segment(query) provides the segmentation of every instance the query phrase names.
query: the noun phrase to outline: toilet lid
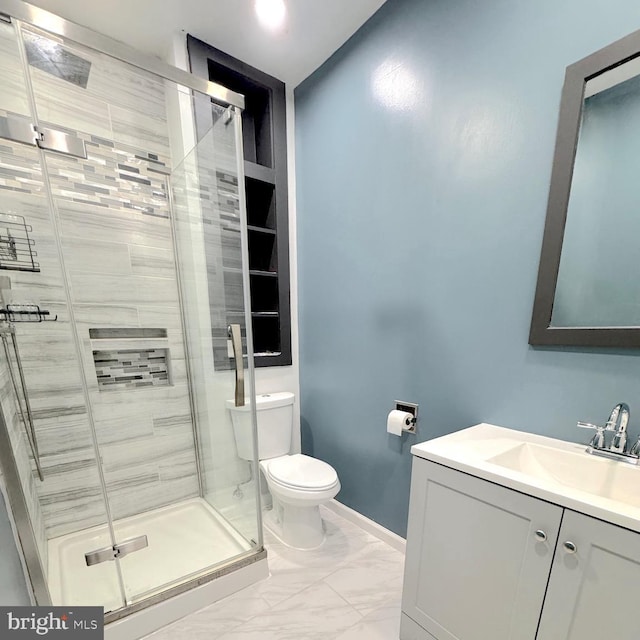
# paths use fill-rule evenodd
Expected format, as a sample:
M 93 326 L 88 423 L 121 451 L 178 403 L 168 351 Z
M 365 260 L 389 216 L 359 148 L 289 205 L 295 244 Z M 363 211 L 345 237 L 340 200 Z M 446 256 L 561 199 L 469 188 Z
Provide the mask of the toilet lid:
M 329 464 L 302 454 L 294 454 L 273 460 L 268 467 L 268 474 L 272 479 L 280 484 L 294 488 L 312 490 L 320 490 L 332 487 L 338 480 L 337 473 Z

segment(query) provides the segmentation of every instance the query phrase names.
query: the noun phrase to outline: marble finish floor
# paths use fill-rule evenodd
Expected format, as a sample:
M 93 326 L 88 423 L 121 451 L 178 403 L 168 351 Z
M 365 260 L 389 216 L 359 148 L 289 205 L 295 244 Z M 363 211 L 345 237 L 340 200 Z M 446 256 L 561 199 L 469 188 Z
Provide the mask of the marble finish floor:
M 148 636 L 148 640 L 398 640 L 404 555 L 326 508 L 321 508 L 327 531 L 327 540 L 317 551 L 298 551 L 285 547 L 265 530 L 265 545 L 268 551 L 270 577 Z

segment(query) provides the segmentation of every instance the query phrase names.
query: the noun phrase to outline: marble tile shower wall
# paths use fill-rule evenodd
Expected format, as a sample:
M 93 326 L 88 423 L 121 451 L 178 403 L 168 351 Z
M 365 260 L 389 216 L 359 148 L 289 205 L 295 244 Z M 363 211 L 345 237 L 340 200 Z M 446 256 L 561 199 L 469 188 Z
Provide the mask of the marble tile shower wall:
M 87 160 L 52 153 L 47 154 L 52 188 L 58 211 L 66 266 L 69 273 L 75 319 L 81 339 L 83 356 L 112 515 L 120 518 L 197 495 L 198 489 L 182 330 L 170 227 L 167 182 L 170 161 L 163 81 L 94 52 L 74 47 L 72 53 L 92 62 L 86 89 L 33 67 L 31 71 L 39 118 L 45 123 L 75 133 L 87 143 Z M 64 288 L 35 149 L 0 140 L 0 209 L 22 214 L 32 226 L 42 273 L 11 273 L 14 301 L 35 301 L 59 316 L 56 323 L 18 326 L 46 479 L 37 488 L 48 538 L 105 522 L 105 513 Z M 99 393 L 92 351 L 101 349 L 101 341 L 89 338 L 89 329 L 98 327 L 166 327 L 171 360 L 172 385 L 156 388 L 122 389 Z M 0 82 L 4 83 L 5 69 L 0 63 Z
M 81 391 L 81 378 L 75 354 L 60 265 L 57 253 L 36 150 L 22 145 L 0 141 L 0 212 L 22 214 L 32 227 L 41 273 L 13 271 L 2 273 L 11 279 L 11 292 L 3 292 L 7 301 L 37 303 L 59 316 L 56 323 L 16 324 L 16 331 L 38 439 L 45 482 L 35 481 L 38 499 L 48 537 L 54 536 L 58 528 L 70 525 L 74 513 L 78 513 L 78 526 L 94 524 L 99 520 L 91 515 L 94 510 L 104 519 L 104 505 L 99 509 L 101 492 L 88 425 L 86 409 Z M 82 509 L 74 509 L 81 502 Z
M 26 93 L 21 59 L 17 45 L 15 32 L 13 25 L 2 22 L 0 26 L 0 72 L 2 76 L 2 91 L 0 91 L 0 108 L 20 114 L 27 114 L 29 110 L 29 104 Z

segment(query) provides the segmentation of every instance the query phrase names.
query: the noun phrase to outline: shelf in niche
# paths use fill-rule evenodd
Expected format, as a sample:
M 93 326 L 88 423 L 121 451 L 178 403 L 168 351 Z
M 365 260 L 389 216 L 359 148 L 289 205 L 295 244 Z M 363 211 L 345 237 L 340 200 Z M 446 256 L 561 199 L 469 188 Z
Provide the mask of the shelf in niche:
M 249 266 L 250 272 L 273 273 L 277 273 L 278 263 L 277 264 L 276 236 L 272 234 L 256 233 L 249 234 Z
M 279 316 L 279 311 L 253 311 L 251 313 L 252 317 L 257 318 L 275 318 Z M 228 310 L 226 313 L 227 316 L 239 317 L 243 318 L 245 314 L 245 311 Z
M 260 181 L 247 176 L 245 180 L 246 194 L 247 218 L 248 224 L 254 227 L 277 230 L 275 199 L 275 185 Z
M 253 269 L 248 272 L 252 276 L 260 276 L 273 278 L 277 278 L 278 275 L 277 272 L 258 270 Z M 233 267 L 223 267 L 223 271 L 230 273 L 242 274 L 242 269 Z
M 278 329 L 280 321 L 279 315 L 252 317 L 253 339 L 254 347 L 256 354 L 276 354 L 281 353 L 281 345 Z
M 270 185 L 275 185 L 275 171 L 271 168 L 263 165 L 248 161 L 245 161 L 244 165 L 245 171 L 245 177 L 246 177 L 266 183 Z
M 282 352 L 273 352 L 270 351 L 266 352 L 254 352 L 254 358 L 273 357 L 277 357 L 282 355 Z M 245 354 L 243 354 L 243 359 L 247 359 L 249 355 Z
M 261 233 L 272 235 L 275 237 L 276 233 L 276 230 L 271 228 L 262 227 L 254 225 L 247 225 L 248 230 L 252 232 L 256 232 Z
M 263 277 L 252 277 L 250 289 L 251 309 L 257 312 L 282 312 L 279 307 L 278 284 L 278 278 Z M 270 316 L 274 318 L 278 316 Z

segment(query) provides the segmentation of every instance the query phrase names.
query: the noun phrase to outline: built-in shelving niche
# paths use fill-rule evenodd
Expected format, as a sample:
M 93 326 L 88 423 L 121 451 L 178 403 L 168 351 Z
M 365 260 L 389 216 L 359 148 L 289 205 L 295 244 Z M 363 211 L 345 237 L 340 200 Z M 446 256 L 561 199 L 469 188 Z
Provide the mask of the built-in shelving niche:
M 284 83 L 188 35 L 188 48 L 192 72 L 244 95 L 246 106 L 242 115 L 245 183 L 247 210 L 251 311 L 255 360 L 256 366 L 291 365 L 291 332 L 289 284 L 288 221 L 285 96 Z M 214 329 L 214 356 L 216 369 L 233 367 L 227 356 L 225 331 Z M 196 105 L 196 120 L 199 131 L 205 132 L 211 127 L 211 107 L 201 103 Z M 235 272 L 235 267 L 225 264 L 225 291 L 237 289 L 236 281 L 242 277 Z M 227 309 L 226 323 L 239 322 L 237 309 Z
M 99 391 L 110 391 L 167 386 L 171 384 L 170 350 L 167 344 L 167 330 L 151 328 L 91 328 L 89 332 L 91 341 L 93 358 Z

